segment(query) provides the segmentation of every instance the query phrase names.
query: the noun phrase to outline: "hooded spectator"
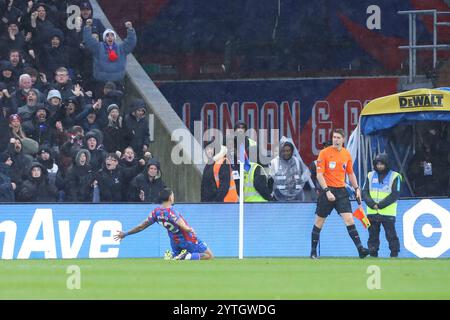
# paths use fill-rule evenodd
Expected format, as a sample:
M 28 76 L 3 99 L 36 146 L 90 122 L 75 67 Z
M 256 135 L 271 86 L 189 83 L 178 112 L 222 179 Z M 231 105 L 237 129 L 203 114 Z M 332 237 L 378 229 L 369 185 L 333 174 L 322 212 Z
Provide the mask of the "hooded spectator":
M 47 44 L 43 46 L 42 54 L 39 58 L 40 64 L 40 69 L 43 70 L 48 78 L 52 77 L 58 68 L 63 67 L 68 69 L 72 66 L 71 59 L 70 48 L 63 44 L 64 38 L 63 32 L 58 29 L 54 29 L 49 35 L 49 39 Z
M 162 174 L 160 168 L 160 163 L 155 159 L 150 159 L 147 163 L 143 172 L 139 174 L 131 181 L 129 193 L 128 200 L 134 202 L 159 203 L 159 194 L 166 186 L 162 179 Z
M 0 70 L 1 72 L 0 77 L 0 81 L 4 83 L 9 93 L 14 93 L 17 89 L 17 74 L 16 74 L 12 65 L 9 61 L 2 61 L 0 65 Z
M 23 123 L 23 127 L 24 131 L 28 138 L 30 138 L 36 141 L 41 145 L 46 144 L 52 146 L 56 144 L 55 134 L 54 130 L 52 126 L 52 121 L 50 118 L 50 112 L 43 104 L 39 104 L 36 106 L 36 110 L 33 115 L 33 119 L 29 121 Z
M 138 170 L 135 172 L 139 173 L 140 170 L 139 167 L 145 165 L 146 161 L 148 161 L 152 156 L 148 151 L 143 159 L 136 158 L 136 155 L 132 147 L 127 147 L 124 151 L 119 162 L 119 165 L 124 168 L 130 170 Z M 124 188 L 123 189 L 123 199 L 127 199 L 128 197 L 129 186 L 133 177 L 133 176 L 129 177 L 127 176 L 123 183 Z
M 103 138 L 101 132 L 97 132 L 92 130 L 86 133 L 85 138 L 85 144 L 86 148 L 90 153 L 90 163 L 92 168 L 95 172 L 99 171 L 102 167 L 102 165 L 107 154 L 107 153 L 103 148 L 102 143 Z
M 39 53 L 43 51 L 43 47 L 47 42 L 51 35 L 53 31 L 56 27 L 53 21 L 51 21 L 52 17 L 49 15 L 48 8 L 44 3 L 38 3 L 33 7 L 32 12 L 30 18 L 30 23 L 32 34 L 32 43 L 33 47 L 37 49 L 38 55 L 39 57 L 40 55 Z
M 50 112 L 50 116 L 52 116 L 57 113 L 56 112 L 60 110 L 62 105 L 62 98 L 60 92 L 57 90 L 53 89 L 48 92 L 47 99 L 47 108 Z
M 27 180 L 24 181 L 18 192 L 17 197 L 18 201 L 25 202 L 56 202 L 57 198 L 57 189 L 55 185 L 49 182 L 47 170 L 39 163 L 33 163 L 30 168 Z
M 33 157 L 23 152 L 23 148 L 21 140 L 17 139 L 11 138 L 10 143 L 7 149 L 7 152 L 10 156 L 13 162 L 11 169 L 11 177 L 12 181 L 16 183 L 18 187 L 22 182 L 26 178 L 28 174 L 28 170 L 30 166 L 33 161 Z
M 4 113 L 3 114 L 4 117 L 11 114 L 17 113 L 17 106 L 15 101 L 11 95 L 10 94 L 6 86 L 3 82 L 0 82 L 0 111 Z
M 58 28 L 63 29 L 67 24 L 67 9 L 70 5 L 78 3 L 78 0 L 41 0 L 39 2 L 46 6 L 48 14 L 49 14 L 53 22 Z
M 14 190 L 16 189 L 16 185 L 11 179 L 11 169 L 12 161 L 10 155 L 4 152 L 0 154 L 0 203 L 9 202 L 15 202 L 15 197 Z
M 123 96 L 123 92 L 122 91 L 117 89 L 117 87 L 115 83 L 111 81 L 107 81 L 103 87 L 101 100 L 103 105 L 106 106 L 113 104 L 119 105 L 120 107 Z
M 36 155 L 36 161 L 40 163 L 47 170 L 50 183 L 56 185 L 56 177 L 58 170 L 58 165 L 56 164 L 52 154 L 54 154 L 49 146 L 43 145 L 44 146 L 40 146 Z
M 3 35 L 0 39 L 0 57 L 4 57 L 8 55 L 8 49 L 15 48 L 13 49 L 18 49 L 23 52 L 25 51 L 26 44 L 24 35 L 19 31 L 19 23 L 15 20 L 9 20 L 7 24 L 7 30 L 3 34 Z
M 100 19 L 94 18 L 93 17 L 93 10 L 92 6 L 89 1 L 82 1 L 80 4 L 80 11 L 82 20 L 82 24 L 83 28 L 86 24 L 86 21 L 91 18 L 92 22 L 92 28 L 96 30 L 99 34 L 104 34 L 102 33 L 106 30 L 103 24 Z
M 114 152 L 124 150 L 129 144 L 130 139 L 131 135 L 130 131 L 123 125 L 123 120 L 121 115 L 120 117 L 120 112 L 119 108 L 116 104 L 112 104 L 107 107 L 108 121 L 108 125 L 103 129 L 104 141 L 104 147 L 107 152 Z
M 93 188 L 92 184 L 94 176 L 94 173 L 90 164 L 90 152 L 85 149 L 80 149 L 76 154 L 72 165 L 69 169 L 66 176 L 66 197 L 65 202 L 92 202 L 92 192 Z
M 106 157 L 104 163 L 103 168 L 97 173 L 95 178 L 98 183 L 98 186 L 100 190 L 100 198 L 102 202 L 119 202 L 127 200 L 123 198 L 123 184 L 125 180 L 136 175 L 139 169 L 127 169 L 119 166 L 119 157 L 114 153 L 109 153 Z
M 133 103 L 131 107 L 130 112 L 125 118 L 125 126 L 131 133 L 131 140 L 130 144 L 138 155 L 141 156 L 148 150 L 150 144 L 149 133 L 149 127 L 148 120 L 146 116 L 147 109 L 144 100 L 140 99 L 136 99 Z
M 1 12 L 0 25 L 0 30 L 3 30 L 2 31 L 11 24 L 17 24 L 17 23 L 20 19 L 22 15 L 22 11 L 18 8 L 16 3 L 14 3 L 14 0 L 13 1 L 9 1 L 8 6 L 6 3 L 1 5 L 2 13 Z M 7 1 L 3 1 L 1 2 L 5 2 Z
M 81 122 L 81 125 L 86 132 L 93 130 L 91 129 L 96 129 L 101 130 L 102 127 L 104 127 L 103 124 L 104 121 L 101 118 L 100 112 L 92 111 L 91 110 Z
M 27 95 L 25 104 L 18 108 L 18 113 L 20 116 L 23 122 L 28 121 L 33 119 L 33 115 L 36 111 L 36 108 L 38 104 L 43 102 L 41 93 L 36 89 L 30 89 L 30 90 Z
M 292 141 L 285 141 L 280 144 L 280 155 L 273 159 L 270 164 L 270 177 L 274 180 L 273 187 L 273 196 L 278 201 L 304 201 L 305 197 L 303 188 L 307 180 L 306 179 L 309 175 L 305 172 L 306 167 L 301 160 L 294 155 L 295 146 L 293 145 Z

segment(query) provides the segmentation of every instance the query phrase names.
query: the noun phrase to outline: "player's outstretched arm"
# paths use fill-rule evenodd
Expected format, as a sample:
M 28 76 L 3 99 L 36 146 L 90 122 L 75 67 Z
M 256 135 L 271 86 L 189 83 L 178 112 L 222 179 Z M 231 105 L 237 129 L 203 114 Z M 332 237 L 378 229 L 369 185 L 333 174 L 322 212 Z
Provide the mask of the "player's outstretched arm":
M 126 237 L 126 236 L 137 233 L 145 229 L 152 224 L 146 219 L 139 225 L 127 232 L 125 232 L 118 230 L 118 233 L 114 235 L 114 240 L 119 241 Z

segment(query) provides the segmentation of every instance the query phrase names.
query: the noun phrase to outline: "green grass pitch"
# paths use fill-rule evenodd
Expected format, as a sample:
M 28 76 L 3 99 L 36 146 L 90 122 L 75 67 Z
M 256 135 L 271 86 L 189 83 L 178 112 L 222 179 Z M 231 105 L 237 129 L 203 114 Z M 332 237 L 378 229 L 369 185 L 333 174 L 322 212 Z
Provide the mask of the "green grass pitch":
M 0 260 L 0 299 L 154 299 L 161 300 L 184 299 L 190 300 L 229 299 L 284 299 L 288 300 L 315 299 L 450 299 L 450 259 L 378 259 L 324 258 L 317 260 L 298 258 L 250 258 L 242 260 L 220 258 L 210 261 L 165 261 L 161 259 L 90 259 L 68 260 Z M 67 280 L 74 274 L 67 274 L 67 268 L 71 265 L 79 266 L 81 289 L 67 289 Z M 379 266 L 380 274 L 379 280 L 380 289 L 368 289 L 367 282 L 373 274 L 367 272 L 370 265 Z

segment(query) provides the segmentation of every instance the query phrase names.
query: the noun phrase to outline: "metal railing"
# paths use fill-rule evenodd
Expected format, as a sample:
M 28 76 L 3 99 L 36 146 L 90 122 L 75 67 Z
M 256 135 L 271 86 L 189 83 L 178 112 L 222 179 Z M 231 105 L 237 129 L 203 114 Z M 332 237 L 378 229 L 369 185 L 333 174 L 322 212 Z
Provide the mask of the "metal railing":
M 403 46 L 399 46 L 399 49 L 409 49 L 409 71 L 408 82 L 412 83 L 416 77 L 417 73 L 417 50 L 433 50 L 433 68 L 436 68 L 437 62 L 437 50 L 450 50 L 450 45 L 437 43 L 438 37 L 438 26 L 450 26 L 450 22 L 438 22 L 438 15 L 449 15 L 450 12 L 446 11 L 438 11 L 433 9 L 431 10 L 420 10 L 398 11 L 397 14 L 408 14 L 409 22 L 409 45 Z M 430 45 L 417 45 L 416 22 L 417 15 L 427 15 L 429 14 L 433 15 L 433 43 Z

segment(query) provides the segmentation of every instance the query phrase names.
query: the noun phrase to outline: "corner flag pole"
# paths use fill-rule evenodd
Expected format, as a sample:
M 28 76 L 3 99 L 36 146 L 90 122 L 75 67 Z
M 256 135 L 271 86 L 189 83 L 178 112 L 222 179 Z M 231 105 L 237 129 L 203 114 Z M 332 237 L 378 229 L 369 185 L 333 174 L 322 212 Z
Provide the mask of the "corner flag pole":
M 240 170 L 239 174 L 240 178 L 239 189 L 239 259 L 243 259 L 243 244 L 244 222 L 244 162 L 241 161 L 239 166 Z

